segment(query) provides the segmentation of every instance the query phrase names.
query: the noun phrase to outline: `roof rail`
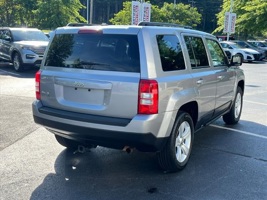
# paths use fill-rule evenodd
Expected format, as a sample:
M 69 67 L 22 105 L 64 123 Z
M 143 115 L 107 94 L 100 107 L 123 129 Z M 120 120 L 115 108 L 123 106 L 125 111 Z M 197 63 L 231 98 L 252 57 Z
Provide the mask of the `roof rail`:
M 139 22 L 138 26 L 158 26 L 173 27 L 177 27 L 191 29 L 193 28 L 190 26 L 185 26 L 173 23 L 156 22 Z

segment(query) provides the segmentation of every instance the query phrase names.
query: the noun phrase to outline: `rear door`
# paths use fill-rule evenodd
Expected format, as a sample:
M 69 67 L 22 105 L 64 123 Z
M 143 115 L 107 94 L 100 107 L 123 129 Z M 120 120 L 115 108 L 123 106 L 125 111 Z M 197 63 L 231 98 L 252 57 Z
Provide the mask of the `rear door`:
M 41 76 L 41 100 L 44 106 L 57 109 L 74 112 L 104 116 L 131 118 L 137 114 L 138 91 L 140 76 L 140 65 L 138 41 L 137 33 L 132 35 L 114 34 L 105 34 L 105 31 L 84 30 L 70 33 L 56 34 L 45 57 L 43 64 Z
M 195 85 L 197 96 L 197 100 L 199 107 L 199 120 L 201 124 L 202 124 L 210 120 L 213 115 L 214 110 L 215 106 L 216 84 L 216 75 L 214 71 L 213 67 L 210 66 L 208 58 L 206 49 L 202 37 L 194 35 L 184 35 L 185 44 L 186 44 L 191 66 L 191 73 L 193 77 L 193 81 Z

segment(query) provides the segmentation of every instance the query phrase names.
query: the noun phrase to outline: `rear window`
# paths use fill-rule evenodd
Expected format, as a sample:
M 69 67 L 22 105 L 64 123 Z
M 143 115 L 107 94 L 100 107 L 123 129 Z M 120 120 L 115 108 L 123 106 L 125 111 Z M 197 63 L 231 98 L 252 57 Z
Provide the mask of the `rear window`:
M 129 35 L 107 34 L 98 34 L 90 33 L 88 34 L 59 34 L 55 36 L 51 44 L 46 57 L 44 65 L 47 66 L 59 67 L 68 68 L 78 68 L 90 70 L 120 71 L 123 72 L 140 72 L 140 60 L 138 44 L 138 40 L 136 35 Z

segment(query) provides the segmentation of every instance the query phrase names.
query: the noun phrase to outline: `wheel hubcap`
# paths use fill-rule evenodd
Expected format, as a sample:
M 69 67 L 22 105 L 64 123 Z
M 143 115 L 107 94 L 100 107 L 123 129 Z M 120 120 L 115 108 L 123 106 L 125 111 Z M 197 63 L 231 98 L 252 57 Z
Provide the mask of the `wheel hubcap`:
M 184 121 L 179 127 L 178 131 L 179 131 L 178 135 L 176 139 L 176 145 L 175 143 L 176 153 L 176 157 L 179 162 L 181 162 L 185 161 L 188 156 L 189 156 L 191 143 L 191 128 L 188 122 L 186 121 Z
M 241 94 L 239 92 L 236 97 L 235 106 L 235 118 L 238 118 L 240 114 L 241 110 L 242 100 Z

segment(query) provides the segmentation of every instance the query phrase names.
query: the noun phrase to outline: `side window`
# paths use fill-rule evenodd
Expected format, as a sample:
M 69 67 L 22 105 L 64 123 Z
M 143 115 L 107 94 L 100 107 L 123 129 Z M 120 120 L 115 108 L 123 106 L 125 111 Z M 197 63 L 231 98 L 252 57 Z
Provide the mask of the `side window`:
M 209 67 L 208 59 L 206 51 L 202 38 L 198 37 L 190 36 L 185 36 L 184 38 L 185 40 L 189 55 L 190 58 L 191 66 L 193 69 L 198 68 Z
M 160 55 L 162 66 L 163 71 L 170 71 L 181 70 L 185 69 L 185 64 L 183 55 L 180 43 L 176 35 L 157 35 L 157 41 Z
M 10 31 L 6 30 L 3 30 L 1 34 L 1 38 L 6 40 L 11 38 L 11 36 Z
M 217 44 L 219 43 L 213 40 L 207 39 L 207 44 L 209 51 L 211 55 L 213 66 L 223 66 L 227 65 L 227 61 L 224 54 L 222 49 L 221 49 L 219 44 Z

